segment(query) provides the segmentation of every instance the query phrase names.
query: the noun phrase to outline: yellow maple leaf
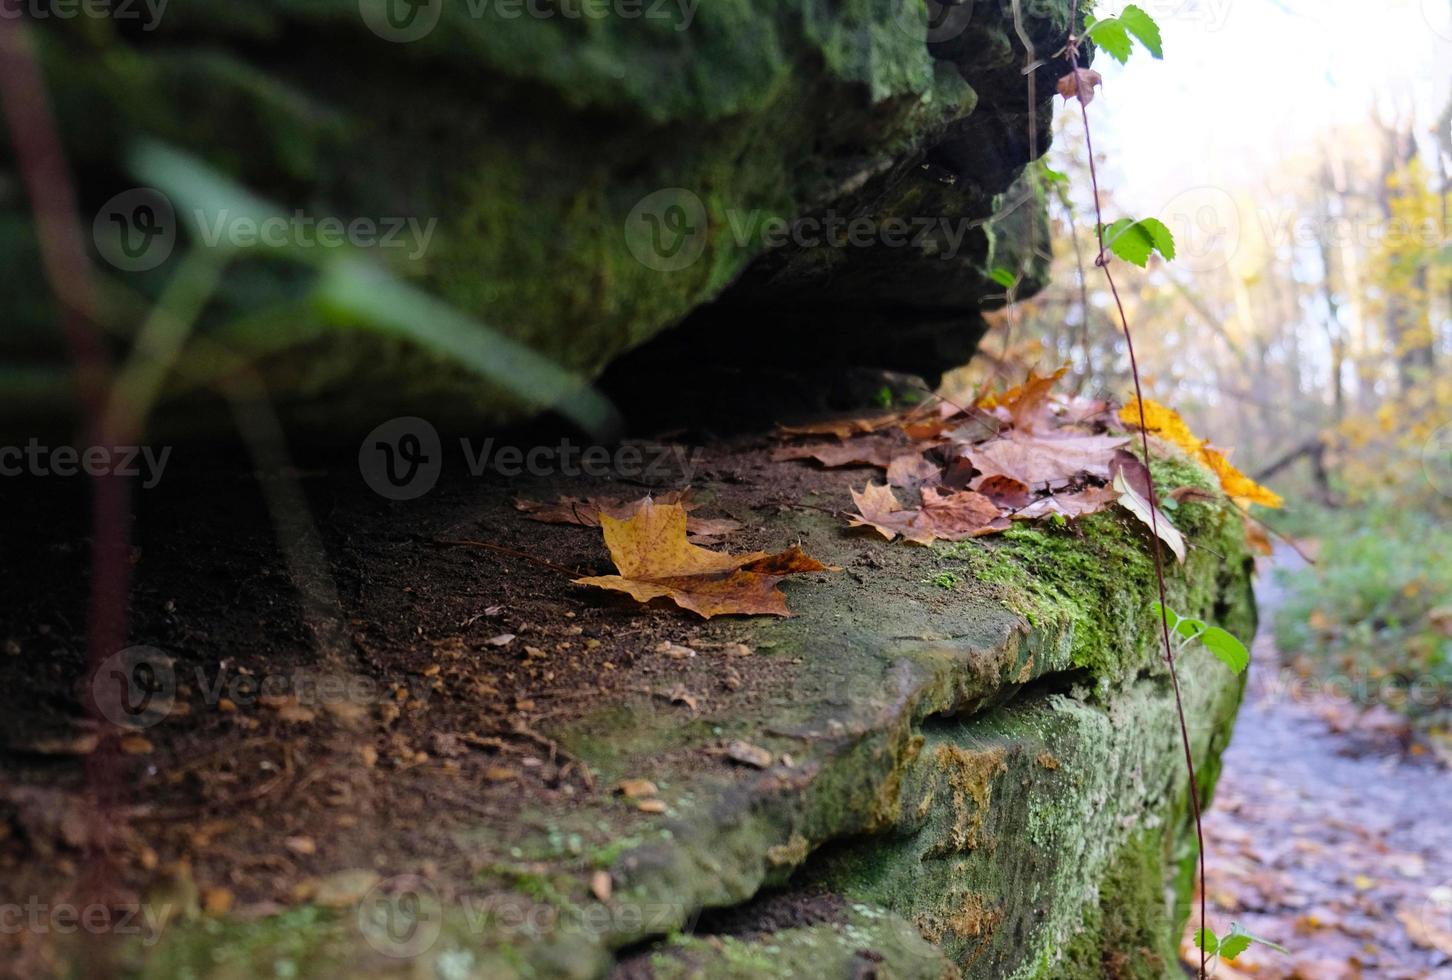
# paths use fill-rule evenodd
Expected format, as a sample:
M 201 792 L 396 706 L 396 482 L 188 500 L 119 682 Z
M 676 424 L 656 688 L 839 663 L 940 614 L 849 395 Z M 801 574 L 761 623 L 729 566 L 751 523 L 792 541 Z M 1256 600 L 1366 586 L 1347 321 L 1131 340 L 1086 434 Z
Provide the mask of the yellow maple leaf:
M 1244 509 L 1248 509 L 1250 504 L 1257 503 L 1269 508 L 1278 509 L 1284 505 L 1282 497 L 1257 483 L 1233 466 L 1225 455 L 1209 447 L 1203 447 L 1199 457 L 1217 476 L 1226 494 Z
M 1216 475 L 1225 493 L 1244 509 L 1255 503 L 1275 510 L 1283 506 L 1283 500 L 1279 495 L 1255 482 L 1232 465 L 1226 455 L 1208 446 L 1205 441 L 1195 436 L 1177 411 L 1146 398 L 1144 402 L 1144 428 L 1179 447 L 1192 457 L 1199 460 Z M 1120 413 L 1121 421 L 1137 429 L 1140 425 L 1140 407 L 1137 401 L 1125 406 Z
M 1156 434 L 1178 446 L 1193 457 L 1198 457 L 1205 442 L 1193 434 L 1177 411 L 1148 399 L 1144 403 L 1144 427 L 1150 432 Z M 1120 413 L 1121 420 L 1126 424 L 1136 428 L 1140 427 L 1140 410 L 1137 400 L 1125 406 Z
M 602 511 L 598 516 L 611 557 L 620 575 L 579 578 L 575 583 L 627 593 L 642 603 L 663 597 L 706 618 L 726 614 L 790 615 L 778 583 L 789 574 L 827 570 L 825 566 L 795 547 L 771 557 L 763 552 L 734 556 L 696 546 L 687 540 L 687 511 L 679 504 L 657 504 L 645 497 L 630 515 L 618 519 Z

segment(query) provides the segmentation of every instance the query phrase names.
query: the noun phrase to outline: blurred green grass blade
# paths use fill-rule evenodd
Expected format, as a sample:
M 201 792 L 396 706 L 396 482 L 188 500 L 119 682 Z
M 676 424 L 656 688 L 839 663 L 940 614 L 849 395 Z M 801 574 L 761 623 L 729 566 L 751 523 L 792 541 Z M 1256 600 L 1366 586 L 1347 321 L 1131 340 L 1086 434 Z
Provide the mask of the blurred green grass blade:
M 621 421 L 613 405 L 578 376 L 563 369 L 523 345 L 491 329 L 433 297 L 360 260 L 343 258 L 325 265 L 316 295 L 329 311 L 345 313 L 399 334 L 468 368 L 537 407 L 553 409 L 595 435 L 606 436 L 618 433 Z

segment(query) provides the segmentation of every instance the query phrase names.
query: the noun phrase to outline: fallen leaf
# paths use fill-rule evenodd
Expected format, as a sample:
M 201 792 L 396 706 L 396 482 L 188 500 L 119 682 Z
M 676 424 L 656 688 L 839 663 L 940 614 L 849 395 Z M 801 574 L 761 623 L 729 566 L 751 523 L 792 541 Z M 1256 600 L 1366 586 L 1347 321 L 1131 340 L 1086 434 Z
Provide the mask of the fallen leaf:
M 667 806 L 664 801 L 656 799 L 641 800 L 637 805 L 637 810 L 650 814 L 664 814 L 667 810 Z
M 924 485 L 941 483 L 943 472 L 942 468 L 919 453 L 909 453 L 895 456 L 887 468 L 887 481 L 890 486 L 908 489 L 916 489 Z
M 1078 518 L 1103 511 L 1118 501 L 1119 493 L 1107 486 L 1087 489 L 1073 493 L 1052 495 L 1033 502 L 1013 515 L 1014 520 L 1034 520 L 1057 514 L 1069 519 Z
M 929 486 L 922 491 L 923 508 L 921 520 L 931 529 L 936 537 L 943 540 L 956 541 L 972 536 L 991 524 L 1001 516 L 1000 508 L 985 495 L 974 491 L 960 491 L 946 495 Z
M 772 452 L 771 457 L 773 461 L 812 459 L 829 468 L 856 466 L 873 466 L 886 469 L 897 455 L 901 454 L 904 447 L 902 441 L 890 436 L 873 435 L 851 439 L 843 442 L 781 447 Z
M 284 844 L 289 851 L 302 856 L 307 856 L 315 854 L 317 849 L 315 841 L 311 837 L 301 836 L 293 836 L 285 839 Z
M 1032 498 L 1029 487 L 1020 481 L 996 474 L 981 481 L 976 491 L 989 499 L 1003 509 L 1014 510 L 1027 506 Z
M 618 783 L 616 788 L 622 795 L 632 798 L 642 799 L 656 796 L 658 792 L 657 786 L 648 779 L 624 779 Z
M 686 511 L 678 504 L 656 504 L 647 497 L 630 518 L 621 520 L 602 513 L 601 522 L 606 543 L 619 575 L 580 578 L 574 583 L 625 592 L 641 603 L 664 597 L 705 618 L 727 614 L 790 616 L 785 595 L 776 586 L 787 575 L 827 570 L 825 566 L 795 547 L 771 557 L 759 552 L 737 556 L 708 550 L 690 543 L 686 537 Z
M 507 633 L 494 636 L 485 641 L 487 645 L 498 647 L 507 646 L 516 639 L 516 635 Z
M 1436 950 L 1448 956 L 1452 956 L 1452 933 L 1443 928 L 1424 912 L 1408 908 L 1402 908 L 1397 913 L 1397 917 L 1405 929 L 1409 938 L 1418 946 L 1422 948 Z
M 1077 97 L 1085 107 L 1093 101 L 1098 86 L 1102 85 L 1103 79 L 1101 74 L 1091 69 L 1079 68 L 1061 78 L 1057 86 L 1058 93 L 1067 100 Z
M 334 873 L 324 878 L 319 882 L 312 900 L 318 905 L 325 908 L 338 909 L 354 906 L 381 880 L 381 876 L 374 871 L 363 869 L 351 869 Z
M 1244 509 L 1255 503 L 1271 508 L 1283 507 L 1283 498 L 1243 474 L 1230 463 L 1227 455 L 1211 447 L 1204 441 L 1195 436 L 1178 412 L 1146 398 L 1142 404 L 1145 430 L 1171 442 L 1202 463 L 1216 475 L 1225 493 Z M 1120 420 L 1137 429 L 1140 425 L 1141 403 L 1135 400 L 1120 411 Z
M 1283 507 L 1284 502 L 1281 496 L 1256 482 L 1233 466 L 1226 455 L 1207 446 L 1201 451 L 1201 457 L 1208 467 L 1217 475 L 1226 494 L 1245 510 L 1252 504 L 1259 504 L 1268 508 L 1277 509 Z
M 599 902 L 609 902 L 613 891 L 613 884 L 610 872 L 603 870 L 597 870 L 592 875 L 590 881 L 590 891 Z
M 1062 487 L 1082 473 L 1106 480 L 1110 478 L 1110 464 L 1114 451 L 1129 442 L 1126 437 L 1074 435 L 1060 437 L 1028 435 L 1012 432 L 1005 436 L 963 451 L 965 456 L 985 479 L 997 476 L 1008 477 L 1032 487 Z
M 726 755 L 734 762 L 760 769 L 765 769 L 771 767 L 773 760 L 772 752 L 741 740 L 734 740 L 727 746 Z
M 982 533 L 1001 517 L 1000 509 L 985 496 L 971 490 L 945 494 L 931 487 L 925 487 L 922 492 L 923 506 L 919 509 L 904 509 L 890 488 L 870 484 L 860 493 L 852 489 L 853 498 L 858 507 L 858 514 L 849 516 L 850 526 L 873 528 L 890 541 L 899 536 L 912 543 L 929 546 L 934 540 L 959 541 Z
M 680 704 L 687 707 L 690 711 L 695 712 L 698 708 L 698 699 L 688 691 L 684 684 L 678 684 L 666 695 L 672 704 Z
M 1067 373 L 1068 367 L 1064 366 L 1049 376 L 1039 376 L 1030 368 L 1028 379 L 1023 383 L 997 395 L 991 395 L 979 400 L 977 408 L 998 410 L 1018 431 L 1031 431 L 1039 422 L 1047 420 L 1048 400 L 1056 383 Z
M 1164 513 L 1154 508 L 1130 486 L 1122 470 L 1114 476 L 1113 488 L 1119 493 L 1119 503 L 1148 527 L 1153 528 L 1161 539 L 1176 556 L 1179 562 L 1183 563 L 1187 556 L 1186 545 L 1183 537 Z
M 139 755 L 150 754 L 154 749 L 153 744 L 147 739 L 139 735 L 130 735 L 120 739 L 120 747 L 123 753 L 131 755 Z
M 235 900 L 234 894 L 228 889 L 221 887 L 212 887 L 203 892 L 202 907 L 206 914 L 213 916 L 223 915 L 231 909 Z

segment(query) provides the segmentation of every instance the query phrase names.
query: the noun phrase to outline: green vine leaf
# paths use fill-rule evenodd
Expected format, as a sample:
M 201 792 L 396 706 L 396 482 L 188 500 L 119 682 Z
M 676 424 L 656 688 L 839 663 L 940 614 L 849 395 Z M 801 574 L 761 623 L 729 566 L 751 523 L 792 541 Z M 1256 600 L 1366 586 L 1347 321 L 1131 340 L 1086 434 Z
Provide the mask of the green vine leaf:
M 1117 19 L 1129 33 L 1139 40 L 1154 59 L 1162 60 L 1164 55 L 1161 31 L 1156 21 L 1141 8 L 1135 5 L 1128 5 Z
M 1001 286 L 1012 289 L 1017 283 L 1017 278 L 1013 272 L 1005 268 L 1000 267 L 994 269 L 990 274 L 991 280 Z
M 1155 59 L 1163 59 L 1163 43 L 1161 31 L 1156 21 L 1141 8 L 1135 5 L 1128 5 L 1118 17 L 1093 20 L 1086 29 L 1082 39 L 1092 39 L 1098 47 L 1122 64 L 1126 64 L 1133 51 L 1133 44 L 1136 38 Z
M 1250 653 L 1242 642 L 1229 632 L 1217 627 L 1210 626 L 1200 636 L 1201 642 L 1236 675 L 1243 673 L 1250 665 Z
M 1151 255 L 1157 251 L 1168 261 L 1173 261 L 1176 255 L 1176 247 L 1173 235 L 1167 226 L 1157 219 L 1149 218 L 1141 220 L 1120 219 L 1104 229 L 1106 244 L 1116 256 L 1141 268 L 1146 268 Z

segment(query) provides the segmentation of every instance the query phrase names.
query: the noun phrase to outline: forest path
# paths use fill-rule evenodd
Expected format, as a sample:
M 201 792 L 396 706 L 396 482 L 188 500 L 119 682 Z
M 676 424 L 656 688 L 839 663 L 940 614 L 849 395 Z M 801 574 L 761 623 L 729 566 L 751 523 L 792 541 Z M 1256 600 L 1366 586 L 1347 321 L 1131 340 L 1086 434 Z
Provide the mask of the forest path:
M 1452 773 L 1426 756 L 1409 755 L 1402 725 L 1383 708 L 1362 713 L 1325 685 L 1312 685 L 1282 665 L 1274 644 L 1272 624 L 1283 593 L 1273 570 L 1267 568 L 1256 583 L 1263 624 L 1255 642 L 1251 682 L 1213 805 L 1205 818 L 1211 922 L 1223 934 L 1233 921 L 1292 950 L 1289 956 L 1258 946 L 1216 973 L 1223 980 L 1336 980 L 1363 978 L 1452 980 Z M 1272 569 L 1294 569 L 1304 563 L 1291 549 L 1277 547 Z M 1186 945 L 1186 962 L 1199 956 Z

